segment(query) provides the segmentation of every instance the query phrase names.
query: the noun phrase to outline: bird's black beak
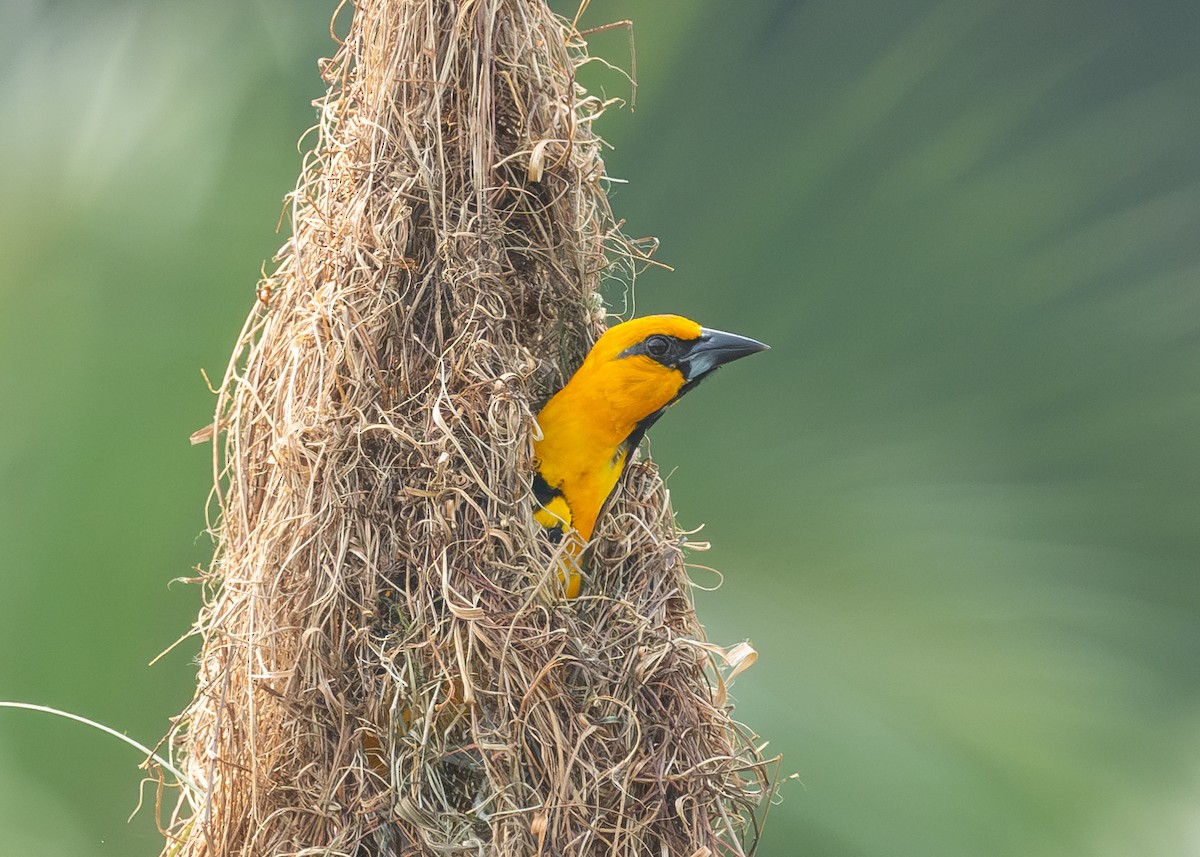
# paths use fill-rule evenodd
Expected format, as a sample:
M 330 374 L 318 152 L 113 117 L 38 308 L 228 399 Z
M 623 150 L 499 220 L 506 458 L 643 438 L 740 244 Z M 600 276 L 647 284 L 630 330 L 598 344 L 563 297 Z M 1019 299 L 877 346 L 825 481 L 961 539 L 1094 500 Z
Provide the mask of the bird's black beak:
M 756 340 L 735 334 L 710 329 L 702 328 L 700 335 L 693 343 L 686 356 L 680 363 L 680 367 L 687 382 L 693 383 L 725 364 L 754 353 L 769 350 L 769 346 Z

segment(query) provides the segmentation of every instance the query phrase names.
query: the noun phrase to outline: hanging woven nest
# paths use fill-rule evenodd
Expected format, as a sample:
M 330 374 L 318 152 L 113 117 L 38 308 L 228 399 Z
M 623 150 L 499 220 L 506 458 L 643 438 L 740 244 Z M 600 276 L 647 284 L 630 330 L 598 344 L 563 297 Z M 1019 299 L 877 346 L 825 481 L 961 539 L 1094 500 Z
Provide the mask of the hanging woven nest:
M 575 84 L 584 39 L 538 0 L 360 0 L 336 57 L 322 67 L 330 90 L 320 104 L 319 136 L 291 200 L 293 233 L 265 281 L 219 392 L 214 437 L 216 555 L 206 575 L 197 694 L 170 734 L 170 747 L 191 784 L 167 824 L 166 855 L 680 855 L 748 853 L 756 836 L 756 815 L 768 790 L 764 761 L 725 700 L 722 651 L 706 643 L 693 609 L 680 536 L 653 464 L 632 464 L 596 538 L 583 597 L 569 602 L 558 592 L 554 546 L 531 518 L 531 444 L 538 405 L 564 381 L 601 329 L 600 279 L 637 263 L 642 252 L 619 234 L 606 202 L 604 167 L 592 123 L 606 105 Z

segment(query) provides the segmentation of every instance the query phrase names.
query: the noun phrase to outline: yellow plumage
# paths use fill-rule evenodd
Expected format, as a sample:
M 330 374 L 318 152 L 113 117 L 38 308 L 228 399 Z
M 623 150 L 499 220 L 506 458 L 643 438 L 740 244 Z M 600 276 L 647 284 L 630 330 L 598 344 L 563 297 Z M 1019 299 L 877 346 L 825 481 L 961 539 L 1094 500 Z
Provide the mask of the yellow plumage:
M 567 597 L 574 598 L 580 589 L 580 559 L 607 499 L 611 495 L 632 452 L 648 427 L 675 401 L 722 364 L 768 347 L 754 340 L 701 327 L 695 322 L 677 315 L 653 315 L 615 325 L 602 335 L 567 384 L 546 403 L 537 417 L 541 435 L 534 448 L 537 473 L 534 491 L 540 506 L 533 515 L 541 525 L 568 538 L 564 552 L 570 567 L 563 574 Z

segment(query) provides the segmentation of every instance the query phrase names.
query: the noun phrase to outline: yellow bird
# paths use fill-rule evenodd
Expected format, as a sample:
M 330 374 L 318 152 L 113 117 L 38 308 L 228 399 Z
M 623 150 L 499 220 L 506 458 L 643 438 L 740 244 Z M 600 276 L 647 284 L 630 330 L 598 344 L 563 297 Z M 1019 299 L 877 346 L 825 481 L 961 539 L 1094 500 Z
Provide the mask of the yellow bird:
M 701 327 L 698 323 L 676 315 L 652 315 L 614 325 L 601 336 L 567 384 L 547 402 L 536 417 L 542 435 L 534 444 L 535 467 L 534 494 L 539 506 L 534 517 L 557 541 L 569 533 L 568 569 L 561 573 L 569 599 L 577 596 L 580 588 L 580 556 L 603 508 L 646 430 L 676 401 L 723 364 L 769 348 L 762 343 L 746 337 Z

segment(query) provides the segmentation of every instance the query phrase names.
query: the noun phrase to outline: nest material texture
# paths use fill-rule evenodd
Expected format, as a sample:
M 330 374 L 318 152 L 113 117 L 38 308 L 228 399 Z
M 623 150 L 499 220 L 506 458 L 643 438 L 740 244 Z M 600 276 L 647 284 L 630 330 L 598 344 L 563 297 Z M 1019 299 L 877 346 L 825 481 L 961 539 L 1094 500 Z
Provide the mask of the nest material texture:
M 680 538 L 658 472 L 647 462 L 632 464 L 593 547 L 583 598 L 568 603 L 558 591 L 555 548 L 531 519 L 531 441 L 537 406 L 578 362 L 604 320 L 595 297 L 602 275 L 639 257 L 613 224 L 604 193 L 604 168 L 591 123 L 606 105 L 578 88 L 573 72 L 585 58 L 581 35 L 536 0 L 361 0 L 335 58 L 321 66 L 330 90 L 321 102 L 316 142 L 292 199 L 292 234 L 260 292 L 218 396 L 214 465 L 217 550 L 205 584 L 197 694 L 171 730 L 170 746 L 192 784 L 166 823 L 166 855 L 739 855 L 752 849 L 765 782 L 763 761 L 748 735 L 730 717 L 721 673 L 692 608 Z

